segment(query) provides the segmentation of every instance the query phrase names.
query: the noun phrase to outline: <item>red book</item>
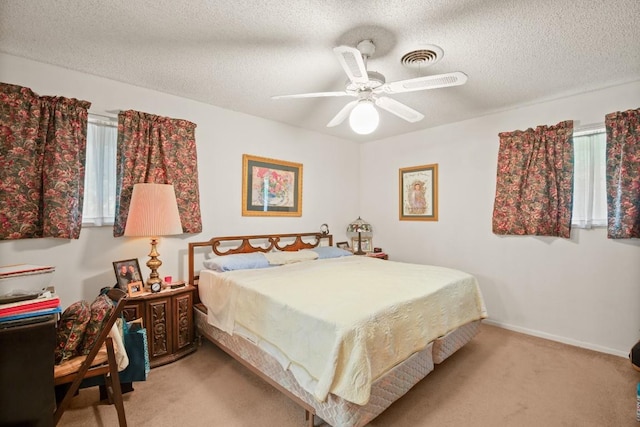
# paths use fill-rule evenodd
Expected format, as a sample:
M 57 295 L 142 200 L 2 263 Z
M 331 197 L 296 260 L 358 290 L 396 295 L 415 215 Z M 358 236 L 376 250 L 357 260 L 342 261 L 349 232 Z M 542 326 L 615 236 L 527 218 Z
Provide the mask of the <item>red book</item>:
M 56 296 L 46 298 L 42 298 L 1 305 L 0 306 L 0 317 L 8 316 L 39 310 L 54 308 L 58 307 L 60 304 L 60 299 Z

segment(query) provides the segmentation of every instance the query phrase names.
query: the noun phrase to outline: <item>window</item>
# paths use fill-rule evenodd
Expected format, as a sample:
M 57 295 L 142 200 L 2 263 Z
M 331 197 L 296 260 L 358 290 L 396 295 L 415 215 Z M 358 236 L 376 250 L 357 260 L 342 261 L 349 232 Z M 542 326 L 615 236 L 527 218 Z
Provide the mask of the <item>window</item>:
M 117 125 L 116 121 L 97 119 L 89 114 L 87 137 L 84 199 L 83 210 L 83 226 L 91 225 L 98 226 L 114 224 L 116 187 L 116 158 L 117 136 Z
M 573 195 L 572 226 L 579 228 L 590 228 L 596 226 L 607 226 L 606 170 L 606 133 L 604 127 L 600 126 L 595 129 L 576 130 L 573 137 L 574 149 L 574 172 Z

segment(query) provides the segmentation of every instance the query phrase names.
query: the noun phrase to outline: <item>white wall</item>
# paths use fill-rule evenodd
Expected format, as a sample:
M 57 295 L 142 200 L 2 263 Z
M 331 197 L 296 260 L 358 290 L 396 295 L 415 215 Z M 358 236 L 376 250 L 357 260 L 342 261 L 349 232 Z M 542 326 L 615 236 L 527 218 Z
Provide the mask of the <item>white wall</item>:
M 343 240 L 347 222 L 357 215 L 358 198 L 353 190 L 358 184 L 358 168 L 353 165 L 360 153 L 357 144 L 178 97 L 8 55 L 0 54 L 0 81 L 28 87 L 40 95 L 57 95 L 82 99 L 93 102 L 89 112 L 117 114 L 118 110 L 132 109 L 160 115 L 190 120 L 197 124 L 196 132 L 203 232 L 196 235 L 173 236 L 160 239 L 158 250 L 163 263 L 159 274 L 187 279 L 186 255 L 188 242 L 206 240 L 214 236 L 317 231 L 322 223 L 328 223 L 337 240 Z M 143 274 L 148 275 L 146 264 L 150 246 L 147 238 L 113 238 L 111 227 L 83 228 L 80 239 L 71 241 L 51 238 L 10 241 L 0 241 L 0 265 L 22 263 L 56 265 L 54 283 L 65 307 L 79 299 L 93 300 L 101 287 L 115 284 L 112 261 L 138 258 Z M 241 182 L 243 153 L 303 163 L 303 217 L 241 217 Z
M 490 320 L 502 326 L 624 356 L 640 336 L 640 240 L 607 240 L 605 230 L 572 230 L 571 239 L 532 237 L 501 237 L 491 234 L 491 223 L 499 132 L 520 129 L 572 119 L 587 124 L 603 121 L 604 114 L 640 106 L 640 82 L 513 110 L 411 134 L 361 145 L 154 91 L 19 58 L 0 53 L 0 81 L 29 87 L 39 94 L 74 97 L 92 102 L 91 112 L 103 113 L 131 109 L 195 121 L 204 230 L 201 234 L 162 238 L 160 242 L 161 274 L 186 279 L 186 243 L 223 235 L 313 231 L 327 221 L 337 241 L 346 239 L 343 231 L 350 220 L 360 215 L 375 226 L 374 246 L 381 246 L 396 260 L 445 265 L 471 272 L 478 277 L 487 302 Z M 39 239 L 0 242 L 0 264 L 35 263 L 56 265 L 55 284 L 65 306 L 78 299 L 93 299 L 101 287 L 115 283 L 111 261 L 138 258 L 145 275 L 149 242 L 143 238 L 113 238 L 109 227 L 83 229 L 79 240 Z M 303 214 L 301 218 L 241 217 L 241 159 L 243 153 L 297 162 L 304 164 Z M 432 163 L 439 163 L 439 222 L 398 221 L 398 168 Z
M 602 90 L 521 108 L 363 145 L 361 149 L 361 215 L 374 226 L 373 245 L 380 246 L 395 260 L 443 265 L 465 270 L 477 276 L 486 300 L 491 322 L 524 332 L 624 356 L 640 337 L 640 239 L 607 240 L 605 229 L 572 230 L 571 239 L 525 236 L 499 236 L 492 234 L 492 213 L 494 196 L 499 132 L 552 124 L 571 119 L 575 126 L 603 122 L 606 113 L 640 107 L 640 82 Z M 439 222 L 399 221 L 398 169 L 432 163 L 439 164 Z

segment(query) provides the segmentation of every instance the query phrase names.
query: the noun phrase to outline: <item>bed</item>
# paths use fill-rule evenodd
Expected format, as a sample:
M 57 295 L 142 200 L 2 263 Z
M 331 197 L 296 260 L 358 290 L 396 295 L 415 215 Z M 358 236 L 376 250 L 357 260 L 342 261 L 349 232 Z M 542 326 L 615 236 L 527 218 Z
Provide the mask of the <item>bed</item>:
M 442 267 L 403 263 L 347 254 L 333 246 L 332 235 L 317 233 L 218 237 L 206 241 L 189 243 L 188 260 L 189 282 L 198 287 L 194 316 L 197 335 L 209 340 L 292 399 L 304 409 L 307 425 L 313 427 L 316 416 L 335 427 L 359 427 L 367 424 L 433 370 L 435 364 L 441 363 L 475 336 L 486 313 L 483 299 L 476 279 L 467 273 Z M 200 258 L 202 267 L 196 275 L 196 258 Z

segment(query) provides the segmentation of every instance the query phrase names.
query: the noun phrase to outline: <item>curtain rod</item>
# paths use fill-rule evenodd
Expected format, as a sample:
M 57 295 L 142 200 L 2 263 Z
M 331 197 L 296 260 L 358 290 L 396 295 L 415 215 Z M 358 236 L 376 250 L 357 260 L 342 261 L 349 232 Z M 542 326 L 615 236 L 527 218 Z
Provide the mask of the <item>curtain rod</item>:
M 574 136 L 584 135 L 601 131 L 605 130 L 605 122 L 599 123 L 592 123 L 578 126 L 574 127 L 573 132 Z
M 105 115 L 99 114 L 89 113 L 88 118 L 88 122 L 92 124 L 110 127 L 117 128 L 118 124 L 117 118 Z
M 94 112 L 88 111 L 88 114 L 91 115 L 105 118 L 112 119 L 116 119 L 117 121 L 117 114 L 115 115 L 102 114 Z

